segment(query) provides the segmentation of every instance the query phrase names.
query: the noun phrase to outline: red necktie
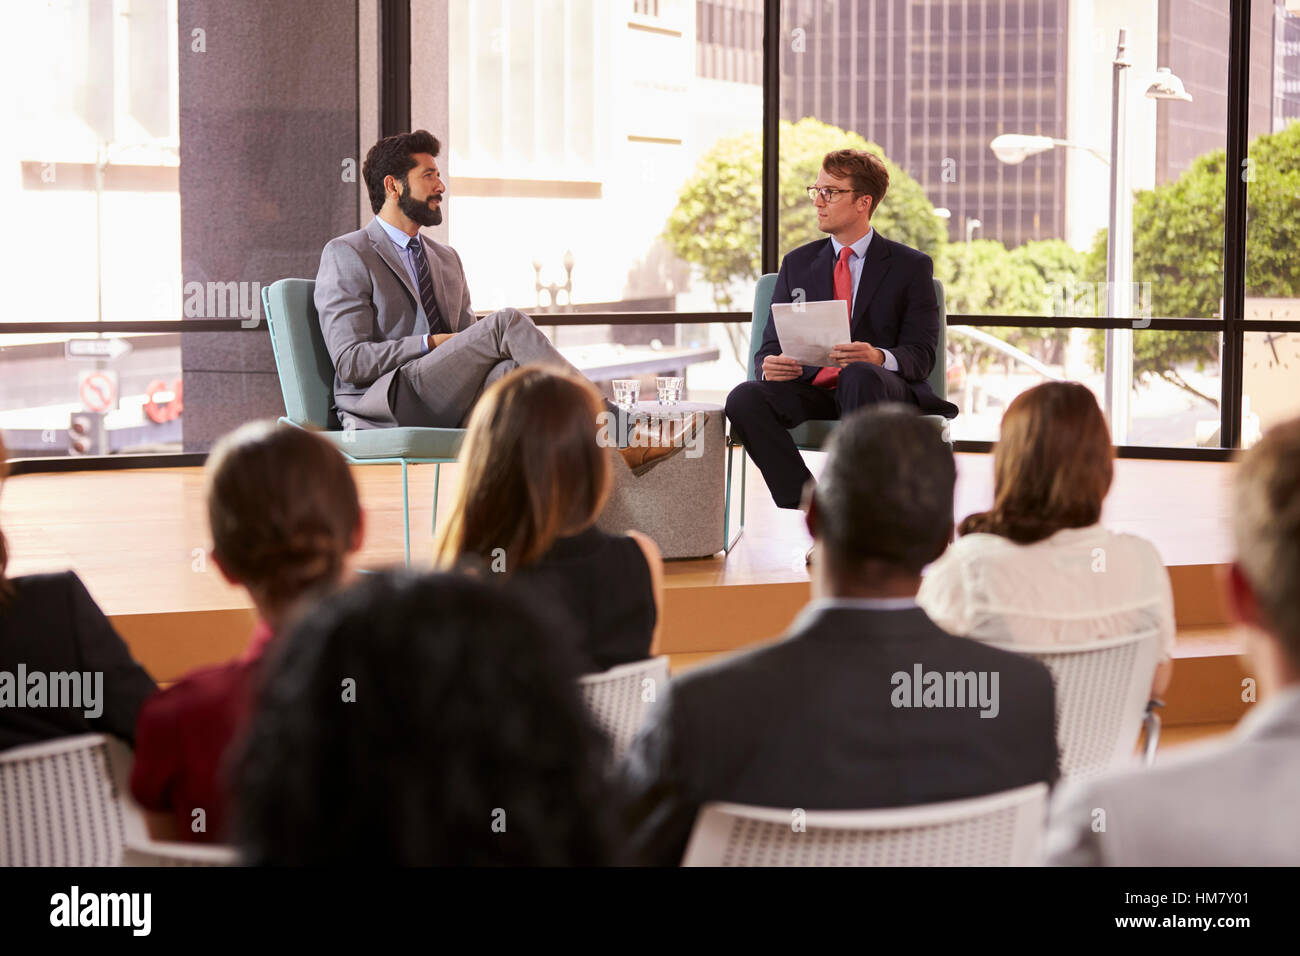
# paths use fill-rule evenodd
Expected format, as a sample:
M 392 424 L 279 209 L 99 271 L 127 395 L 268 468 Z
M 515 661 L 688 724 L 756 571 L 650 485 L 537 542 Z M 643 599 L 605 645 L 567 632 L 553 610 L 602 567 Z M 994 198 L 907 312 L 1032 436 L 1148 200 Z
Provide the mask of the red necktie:
M 833 274 L 833 299 L 845 301 L 850 311 L 852 302 L 852 285 L 849 258 L 854 251 L 850 246 L 842 246 Z M 832 389 L 836 388 L 838 376 L 841 370 L 837 365 L 821 368 L 812 381 L 815 386 Z

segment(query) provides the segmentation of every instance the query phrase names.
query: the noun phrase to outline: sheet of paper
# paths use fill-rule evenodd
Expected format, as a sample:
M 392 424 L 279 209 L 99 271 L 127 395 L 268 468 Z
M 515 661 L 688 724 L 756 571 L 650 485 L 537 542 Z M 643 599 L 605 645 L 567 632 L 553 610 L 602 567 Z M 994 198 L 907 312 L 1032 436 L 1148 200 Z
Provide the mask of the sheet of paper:
M 782 354 L 793 357 L 806 366 L 828 366 L 832 364 L 829 353 L 832 346 L 851 342 L 847 303 L 839 299 L 828 301 L 803 302 L 786 304 L 774 303 L 771 308 Z

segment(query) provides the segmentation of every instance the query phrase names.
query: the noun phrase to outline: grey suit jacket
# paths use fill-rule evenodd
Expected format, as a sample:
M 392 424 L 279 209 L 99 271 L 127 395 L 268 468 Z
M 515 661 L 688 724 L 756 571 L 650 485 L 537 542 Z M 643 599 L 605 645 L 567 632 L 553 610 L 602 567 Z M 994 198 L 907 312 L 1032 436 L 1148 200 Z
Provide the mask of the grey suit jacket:
M 313 295 L 327 349 L 335 366 L 334 396 L 340 418 L 354 417 L 358 426 L 382 427 L 396 424 L 387 398 L 393 377 L 401 366 L 424 355 L 429 322 L 401 255 L 376 218 L 364 228 L 333 239 L 323 249 Z M 454 249 L 420 235 L 430 266 L 438 308 L 455 333 L 475 322 L 462 263 Z
M 1242 720 L 1229 740 L 1189 747 L 1152 767 L 1062 786 L 1053 801 L 1045 850 L 1047 864 L 1067 866 L 1300 866 L 1300 817 L 1295 810 L 1300 788 L 1300 689 L 1293 689 L 1259 705 Z

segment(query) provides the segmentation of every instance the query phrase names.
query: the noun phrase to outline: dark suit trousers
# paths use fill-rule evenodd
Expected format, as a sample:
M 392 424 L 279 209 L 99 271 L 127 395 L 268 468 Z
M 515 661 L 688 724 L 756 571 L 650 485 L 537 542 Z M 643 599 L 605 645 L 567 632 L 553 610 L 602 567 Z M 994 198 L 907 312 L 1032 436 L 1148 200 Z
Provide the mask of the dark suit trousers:
M 895 402 L 916 405 L 917 401 L 901 375 L 866 362 L 855 362 L 841 369 L 837 388 L 832 390 L 797 381 L 780 382 L 746 381 L 731 391 L 726 402 L 726 413 L 733 426 L 733 435 L 739 439 L 760 470 L 778 507 L 799 508 L 804 484 L 812 478 L 788 430 L 808 420 L 840 418 L 859 408 L 883 402 Z

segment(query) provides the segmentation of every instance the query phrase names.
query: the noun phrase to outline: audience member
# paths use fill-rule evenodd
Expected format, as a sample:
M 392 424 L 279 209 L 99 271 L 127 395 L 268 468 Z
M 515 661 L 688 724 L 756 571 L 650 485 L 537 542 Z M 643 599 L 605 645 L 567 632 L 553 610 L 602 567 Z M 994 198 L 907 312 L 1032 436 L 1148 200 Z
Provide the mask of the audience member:
M 951 537 L 955 462 L 934 426 L 905 407 L 883 406 L 846 417 L 833 438 L 820 484 L 805 486 L 806 521 L 820 555 L 813 567 L 813 599 L 782 639 L 675 677 L 625 758 L 621 773 L 634 861 L 662 864 L 679 862 L 697 812 L 706 801 L 722 801 L 805 810 L 897 807 L 978 796 L 1058 777 L 1052 680 L 1039 662 L 943 632 L 914 603 L 922 569 L 942 552 Z
M 442 561 L 446 566 L 464 565 L 467 558 L 552 616 L 555 631 L 570 636 L 585 671 L 594 672 L 656 654 L 662 596 L 663 562 L 657 545 L 645 534 L 611 535 L 594 526 L 607 498 L 611 482 L 609 454 L 599 445 L 594 425 L 604 408 L 599 394 L 582 379 L 538 367 L 514 370 L 488 388 L 473 410 L 461 456 L 463 471 L 456 502 L 439 547 Z
M 5 535 L 0 531 L 0 750 L 70 735 L 101 732 L 132 742 L 137 714 L 144 700 L 155 690 L 155 682 L 138 663 L 74 571 L 5 577 L 9 556 Z M 8 473 L 6 450 L 0 440 L 0 490 Z
M 1112 479 L 1113 449 L 1107 423 L 1091 391 L 1078 383 L 1049 382 L 1027 390 L 1013 400 L 1004 416 L 994 455 L 994 504 L 990 511 L 968 516 L 960 525 L 961 536 L 927 572 L 918 593 L 918 603 L 943 629 L 984 641 L 1039 647 L 1078 644 L 1155 629 L 1159 633 L 1160 661 L 1152 684 L 1152 696 L 1163 694 L 1171 678 L 1175 630 L 1171 584 L 1163 561 L 1153 545 L 1139 536 L 1107 530 L 1098 522 Z
M 222 842 L 226 837 L 228 781 L 224 759 L 245 721 L 262 660 L 302 599 L 338 584 L 344 573 L 347 556 L 361 547 L 363 520 L 356 487 L 344 458 L 322 437 L 291 426 L 260 422 L 245 425 L 219 441 L 209 457 L 207 495 L 213 562 L 226 580 L 247 590 L 259 617 L 246 650 L 239 659 L 195 672 L 149 699 L 139 715 L 131 791 L 143 807 L 170 815 L 177 838 L 202 842 Z
M 611 816 L 602 773 L 603 741 L 578 693 L 569 648 L 547 638 L 538 619 L 522 601 L 482 581 L 451 573 L 419 577 L 389 573 L 367 577 L 347 591 L 332 597 L 299 624 L 270 665 L 238 768 L 238 843 L 254 865 L 589 865 L 611 862 Z
M 1234 529 L 1236 557 L 1227 574 L 1229 606 L 1246 633 L 1250 672 L 1262 696 L 1227 740 L 1200 744 L 1163 758 L 1157 766 L 1064 786 L 1055 798 L 1046 847 L 1049 862 L 1058 865 L 1159 866 L 1295 866 L 1300 864 L 1300 834 L 1294 805 L 1300 789 L 1300 594 L 1295 585 L 1300 579 L 1300 418 L 1273 428 L 1243 456 L 1235 476 Z

